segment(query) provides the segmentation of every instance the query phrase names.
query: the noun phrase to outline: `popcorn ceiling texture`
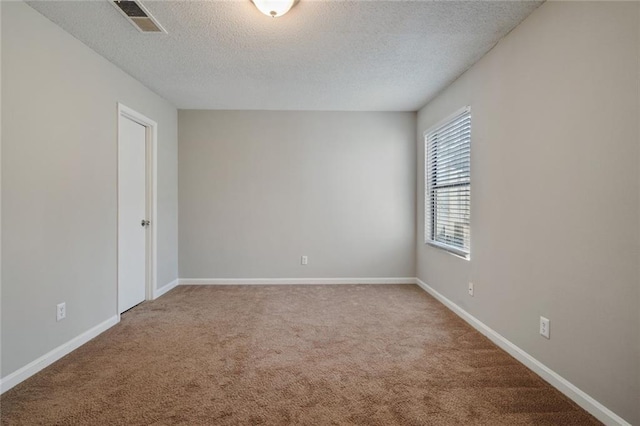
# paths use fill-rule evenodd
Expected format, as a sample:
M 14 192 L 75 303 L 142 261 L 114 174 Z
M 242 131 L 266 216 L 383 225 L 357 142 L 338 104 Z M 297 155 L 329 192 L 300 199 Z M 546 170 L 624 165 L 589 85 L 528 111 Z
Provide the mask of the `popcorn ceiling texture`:
M 167 35 L 141 34 L 106 1 L 32 1 L 28 4 L 109 60 L 181 109 L 416 111 L 487 52 L 498 41 L 543 2 L 537 1 L 405 1 L 321 1 L 303 0 L 286 15 L 275 19 L 263 15 L 247 0 L 232 1 L 147 1 L 143 3 L 168 31 Z

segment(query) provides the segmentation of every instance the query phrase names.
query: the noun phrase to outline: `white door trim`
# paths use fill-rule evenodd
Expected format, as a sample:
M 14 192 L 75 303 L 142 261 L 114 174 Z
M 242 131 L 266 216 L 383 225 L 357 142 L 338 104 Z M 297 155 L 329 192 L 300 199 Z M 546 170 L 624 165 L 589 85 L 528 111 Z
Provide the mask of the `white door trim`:
M 153 300 L 156 286 L 157 276 L 157 130 L 158 124 L 154 121 L 121 103 L 117 103 L 118 117 L 118 129 L 122 117 L 129 119 L 145 127 L 146 131 L 146 202 L 147 218 L 151 222 L 147 233 L 146 244 L 146 271 L 145 300 Z M 121 309 L 117 308 L 118 318 Z M 118 291 L 118 282 L 116 282 L 116 291 Z M 119 191 L 119 182 L 117 187 Z

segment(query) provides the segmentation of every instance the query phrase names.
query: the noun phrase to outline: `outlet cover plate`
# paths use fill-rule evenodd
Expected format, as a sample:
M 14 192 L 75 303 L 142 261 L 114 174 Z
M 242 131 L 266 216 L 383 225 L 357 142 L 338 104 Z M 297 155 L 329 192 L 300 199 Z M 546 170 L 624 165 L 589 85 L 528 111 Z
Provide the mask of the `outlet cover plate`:
M 60 321 L 66 318 L 66 303 L 64 302 L 57 305 L 56 316 L 56 320 L 59 321 Z
M 544 337 L 548 339 L 550 339 L 550 320 L 546 318 L 541 316 L 540 319 L 540 334 Z

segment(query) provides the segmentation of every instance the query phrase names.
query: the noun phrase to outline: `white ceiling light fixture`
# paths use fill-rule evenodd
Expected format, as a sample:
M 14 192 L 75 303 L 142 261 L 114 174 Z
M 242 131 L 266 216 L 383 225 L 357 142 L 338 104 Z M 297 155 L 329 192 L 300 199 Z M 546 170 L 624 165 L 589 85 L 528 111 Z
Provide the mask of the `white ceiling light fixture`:
M 299 2 L 299 0 L 251 0 L 258 10 L 264 14 L 268 16 L 274 17 L 279 17 L 287 13 L 293 6 Z

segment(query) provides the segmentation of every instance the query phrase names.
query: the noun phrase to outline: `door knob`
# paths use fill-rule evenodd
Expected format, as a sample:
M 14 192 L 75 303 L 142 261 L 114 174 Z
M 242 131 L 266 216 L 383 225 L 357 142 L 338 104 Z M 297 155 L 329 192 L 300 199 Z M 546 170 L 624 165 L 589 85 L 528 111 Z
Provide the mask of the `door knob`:
M 141 222 L 141 226 L 146 227 L 150 225 L 150 221 L 148 220 L 144 220 L 144 218 Z

